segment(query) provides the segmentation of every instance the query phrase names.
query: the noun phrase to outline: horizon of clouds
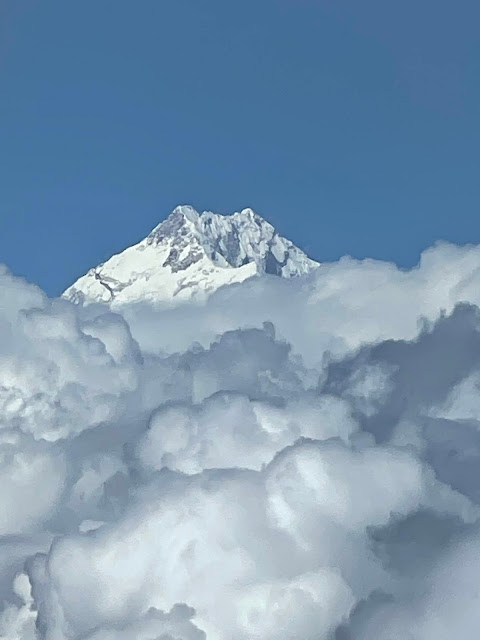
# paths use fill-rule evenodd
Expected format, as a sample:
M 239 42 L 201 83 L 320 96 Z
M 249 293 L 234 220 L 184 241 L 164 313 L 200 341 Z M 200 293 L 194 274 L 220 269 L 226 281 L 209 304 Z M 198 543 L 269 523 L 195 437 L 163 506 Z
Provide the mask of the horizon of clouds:
M 0 473 L 3 508 L 0 523 L 0 635 L 8 640 L 149 640 L 241 640 L 363 640 L 410 636 L 414 640 L 471 639 L 480 621 L 476 599 L 480 529 L 480 292 L 476 285 L 480 272 L 480 247 L 442 243 L 425 251 L 417 268 L 403 271 L 391 263 L 347 258 L 324 265 L 307 276 L 289 280 L 265 276 L 220 289 L 203 304 L 186 303 L 174 308 L 138 304 L 112 310 L 105 305 L 76 306 L 64 299 L 50 299 L 38 288 L 0 269 Z

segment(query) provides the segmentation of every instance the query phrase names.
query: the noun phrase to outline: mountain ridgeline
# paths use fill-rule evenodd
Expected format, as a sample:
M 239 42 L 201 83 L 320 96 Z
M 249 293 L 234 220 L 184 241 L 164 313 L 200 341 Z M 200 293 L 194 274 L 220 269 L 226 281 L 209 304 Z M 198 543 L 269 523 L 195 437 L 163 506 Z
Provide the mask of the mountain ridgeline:
M 179 206 L 141 242 L 113 256 L 109 260 L 90 270 L 65 291 L 64 297 L 78 303 L 102 302 L 117 305 L 127 304 L 135 301 L 170 302 L 193 299 L 201 300 L 222 286 L 243 281 L 248 278 L 267 274 L 287 278 L 299 276 L 307 273 L 319 265 L 291 242 L 279 235 L 269 223 L 250 209 L 229 215 L 223 215 L 207 212 L 200 214 L 190 206 Z

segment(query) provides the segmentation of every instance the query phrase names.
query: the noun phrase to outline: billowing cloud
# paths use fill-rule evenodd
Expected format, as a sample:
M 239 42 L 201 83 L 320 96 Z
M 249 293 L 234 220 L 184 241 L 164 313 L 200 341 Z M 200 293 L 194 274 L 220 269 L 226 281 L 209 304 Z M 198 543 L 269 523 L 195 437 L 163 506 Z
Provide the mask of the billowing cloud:
M 390 264 L 346 258 L 297 279 L 259 278 L 218 290 L 203 304 L 185 303 L 170 309 L 138 303 L 113 312 L 103 305 L 76 306 L 65 300 L 49 300 L 41 291 L 1 270 L 0 284 L 0 637 L 10 640 L 261 640 L 472 639 L 478 627 L 478 558 L 480 554 L 480 288 L 480 249 L 442 244 L 425 252 L 418 267 L 405 272 Z

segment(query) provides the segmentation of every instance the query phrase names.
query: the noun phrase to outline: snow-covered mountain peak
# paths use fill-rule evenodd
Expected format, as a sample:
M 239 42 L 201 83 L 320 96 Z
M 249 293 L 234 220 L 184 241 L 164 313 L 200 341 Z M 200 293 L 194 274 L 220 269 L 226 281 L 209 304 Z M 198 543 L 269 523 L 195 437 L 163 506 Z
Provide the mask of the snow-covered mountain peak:
M 273 226 L 249 208 L 230 215 L 222 215 L 207 211 L 200 214 L 191 206 L 183 205 L 175 208 L 168 218 L 155 227 L 145 239 L 90 271 L 67 290 L 63 295 L 77 302 L 109 302 L 116 305 L 142 300 L 167 302 L 177 299 L 202 298 L 223 285 L 241 281 L 254 275 L 269 274 L 285 277 L 302 275 L 319 265 L 292 243 L 278 235 Z

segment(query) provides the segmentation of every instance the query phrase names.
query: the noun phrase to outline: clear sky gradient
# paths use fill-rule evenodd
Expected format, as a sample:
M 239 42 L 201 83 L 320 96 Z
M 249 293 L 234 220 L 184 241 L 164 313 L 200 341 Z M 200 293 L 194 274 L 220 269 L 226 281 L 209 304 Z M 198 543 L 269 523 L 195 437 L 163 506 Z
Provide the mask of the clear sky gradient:
M 0 258 L 13 272 L 41 285 L 50 294 L 57 294 L 88 269 L 146 235 L 177 203 L 227 213 L 251 206 L 317 260 L 333 260 L 344 254 L 392 260 L 405 267 L 417 263 L 419 252 L 439 238 L 459 242 L 480 242 L 480 37 L 480 3 L 476 0 L 402 0 L 245 0 L 239 3 L 222 0 L 0 0 Z

